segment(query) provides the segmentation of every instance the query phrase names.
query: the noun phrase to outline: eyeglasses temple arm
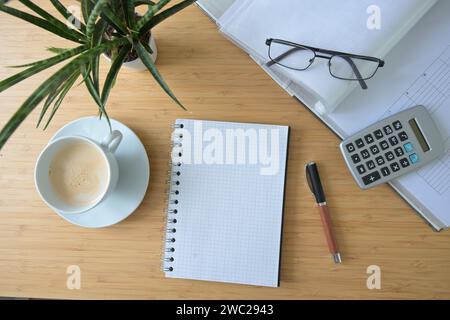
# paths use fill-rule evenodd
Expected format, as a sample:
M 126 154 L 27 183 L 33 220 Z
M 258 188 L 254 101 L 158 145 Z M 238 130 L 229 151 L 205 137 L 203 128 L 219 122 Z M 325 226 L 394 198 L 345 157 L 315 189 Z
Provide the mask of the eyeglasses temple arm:
M 360 85 L 363 90 L 366 90 L 368 87 L 362 76 L 357 67 L 353 61 L 350 57 L 342 56 L 341 56 L 343 59 L 349 63 L 351 67 L 357 78 Z
M 363 90 L 366 90 L 368 87 L 357 67 L 353 61 L 350 57 L 342 56 L 341 56 L 344 60 L 348 62 L 356 76 L 360 85 Z M 305 50 L 304 48 L 300 47 L 294 47 L 280 55 L 272 59 L 265 64 L 269 67 L 275 64 L 279 61 L 285 58 L 294 52 L 298 50 Z
M 275 64 L 279 61 L 285 58 L 294 52 L 298 50 L 306 50 L 303 48 L 298 47 L 294 47 L 292 48 L 280 55 L 272 59 L 265 64 L 269 67 Z

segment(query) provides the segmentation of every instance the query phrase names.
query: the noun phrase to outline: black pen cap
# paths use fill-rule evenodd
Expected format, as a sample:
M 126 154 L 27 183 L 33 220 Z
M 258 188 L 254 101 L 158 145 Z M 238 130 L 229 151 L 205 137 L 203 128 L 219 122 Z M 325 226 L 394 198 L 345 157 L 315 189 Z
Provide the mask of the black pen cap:
M 317 203 L 322 203 L 326 202 L 325 196 L 321 182 L 317 166 L 315 162 L 311 162 L 306 165 L 306 178 L 311 191 L 315 197 Z

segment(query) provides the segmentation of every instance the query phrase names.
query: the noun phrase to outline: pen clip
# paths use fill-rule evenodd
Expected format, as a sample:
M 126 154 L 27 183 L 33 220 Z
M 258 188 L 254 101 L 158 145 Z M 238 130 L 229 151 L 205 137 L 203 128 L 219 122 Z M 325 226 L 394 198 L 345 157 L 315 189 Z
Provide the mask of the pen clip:
M 315 162 L 310 162 L 305 166 L 306 172 L 306 178 L 310 189 L 315 198 L 317 203 L 320 205 L 326 203 L 325 195 L 322 187 L 318 170 L 317 165 Z

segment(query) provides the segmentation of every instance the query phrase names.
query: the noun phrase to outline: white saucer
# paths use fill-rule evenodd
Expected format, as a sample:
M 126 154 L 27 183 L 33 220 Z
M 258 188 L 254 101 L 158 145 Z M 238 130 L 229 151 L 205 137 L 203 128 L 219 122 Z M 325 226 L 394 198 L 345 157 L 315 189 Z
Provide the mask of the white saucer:
M 119 179 L 116 187 L 114 191 L 108 198 L 92 209 L 80 214 L 66 214 L 56 211 L 59 216 L 72 223 L 79 226 L 91 228 L 98 228 L 110 226 L 123 220 L 133 213 L 141 203 L 145 195 L 148 186 L 150 174 L 150 166 L 146 151 L 142 143 L 134 132 L 129 128 L 123 124 L 115 120 L 111 119 L 112 130 L 120 130 L 123 135 L 123 139 L 115 153 L 119 168 Z M 104 117 L 100 121 L 98 117 L 85 117 L 74 121 L 64 126 L 53 136 L 51 140 L 65 136 L 74 135 L 79 135 L 91 138 L 96 141 L 100 141 L 106 136 L 109 131 L 108 125 Z

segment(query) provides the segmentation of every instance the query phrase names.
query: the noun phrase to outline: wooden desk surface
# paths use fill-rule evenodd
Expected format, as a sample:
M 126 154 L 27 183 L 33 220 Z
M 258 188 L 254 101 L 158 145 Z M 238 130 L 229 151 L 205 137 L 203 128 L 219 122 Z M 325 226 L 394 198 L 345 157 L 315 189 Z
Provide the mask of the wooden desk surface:
M 18 130 L 0 153 L 0 296 L 60 298 L 136 298 L 150 299 L 245 298 L 249 299 L 338 298 L 450 298 L 450 235 L 448 231 L 436 233 L 387 185 L 363 192 L 354 183 L 340 155 L 337 137 L 271 80 L 246 54 L 220 35 L 215 25 L 194 6 L 156 27 L 155 33 L 159 52 L 157 65 L 171 87 L 192 113 L 182 112 L 161 90 L 147 73 L 135 73 L 122 70 L 109 102 L 109 114 L 132 128 L 143 141 L 151 161 L 151 178 L 147 194 L 140 208 L 126 220 L 112 227 L 96 230 L 85 229 L 69 224 L 46 207 L 35 191 L 33 177 L 35 161 L 40 151 L 58 128 L 77 118 L 96 114 L 96 109 L 83 86 L 73 89 L 47 131 L 35 129 L 39 109 L 35 111 Z M 197 281 L 166 279 L 160 269 L 160 262 L 164 224 L 166 164 L 169 159 L 170 124 L 178 117 L 290 125 L 292 129 L 289 160 L 280 288 L 266 288 Z M 68 44 L 44 31 L 4 14 L 0 14 L 0 43 L 0 78 L 4 79 L 15 71 L 4 66 L 28 62 L 49 56 L 44 49 L 48 46 L 63 46 Z M 320 163 L 337 238 L 343 255 L 344 265 L 333 265 L 328 252 L 318 213 L 305 182 L 303 166 L 309 159 Z M 0 125 L 4 124 L 32 90 L 40 84 L 51 72 L 46 72 L 23 82 L 0 95 Z M 382 269 L 381 290 L 368 290 L 366 286 L 366 267 L 377 264 Z M 82 273 L 80 290 L 67 290 L 66 285 L 66 267 L 79 264 Z M 48 2 L 42 1 L 44 8 L 50 8 Z M 107 69 L 105 63 L 102 68 L 103 77 Z

